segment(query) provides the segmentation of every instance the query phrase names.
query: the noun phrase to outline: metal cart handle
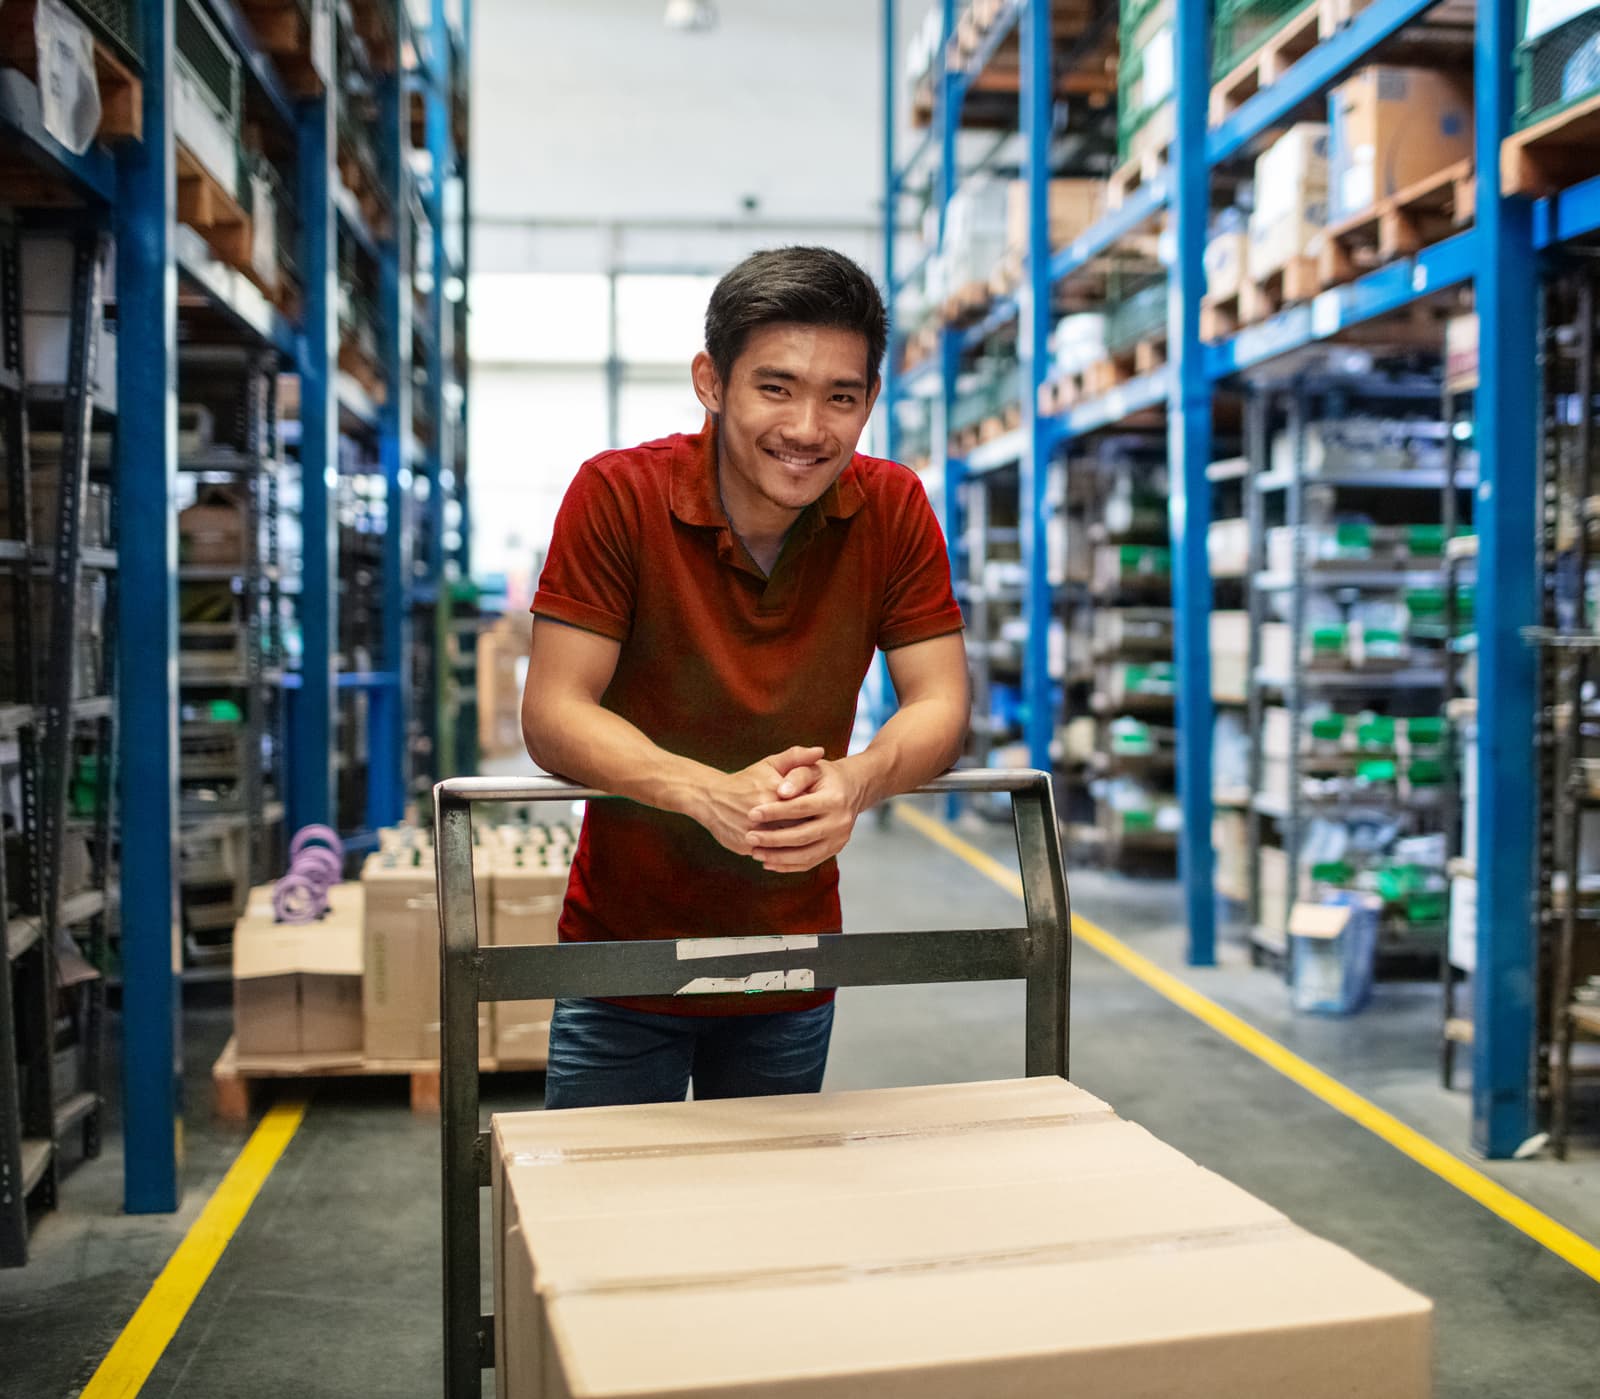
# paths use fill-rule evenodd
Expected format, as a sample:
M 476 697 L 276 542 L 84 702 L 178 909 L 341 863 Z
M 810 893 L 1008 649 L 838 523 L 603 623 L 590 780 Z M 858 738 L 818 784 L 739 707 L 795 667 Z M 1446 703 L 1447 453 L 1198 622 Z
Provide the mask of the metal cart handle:
M 471 807 L 474 803 L 596 800 L 609 795 L 549 777 L 448 779 L 434 788 L 437 886 L 441 931 L 441 1106 L 446 1399 L 479 1399 L 482 1371 L 494 1366 L 494 1318 L 481 1314 L 480 1189 L 490 1184 L 490 1136 L 479 1129 L 478 1005 L 483 1001 L 686 994 L 684 952 L 692 953 L 695 979 L 770 978 L 775 988 L 801 977 L 816 988 L 1021 979 L 1026 982 L 1025 1071 L 1028 1076 L 1068 1075 L 1070 968 L 1070 907 L 1050 777 L 1040 770 L 952 770 L 918 791 L 935 794 L 1010 793 L 1027 922 L 1023 927 L 820 935 L 802 952 L 772 939 L 751 940 L 729 955 L 707 955 L 709 939 L 663 940 L 518 946 L 481 946 L 475 901 Z

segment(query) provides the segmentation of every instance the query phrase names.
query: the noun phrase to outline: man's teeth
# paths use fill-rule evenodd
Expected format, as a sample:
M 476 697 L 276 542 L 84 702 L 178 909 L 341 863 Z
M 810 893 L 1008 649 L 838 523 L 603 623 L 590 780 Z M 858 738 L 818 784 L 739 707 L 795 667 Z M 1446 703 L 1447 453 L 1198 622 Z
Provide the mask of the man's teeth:
M 769 454 L 787 464 L 798 466 L 809 466 L 819 464 L 824 458 L 816 456 L 800 456 L 768 448 Z

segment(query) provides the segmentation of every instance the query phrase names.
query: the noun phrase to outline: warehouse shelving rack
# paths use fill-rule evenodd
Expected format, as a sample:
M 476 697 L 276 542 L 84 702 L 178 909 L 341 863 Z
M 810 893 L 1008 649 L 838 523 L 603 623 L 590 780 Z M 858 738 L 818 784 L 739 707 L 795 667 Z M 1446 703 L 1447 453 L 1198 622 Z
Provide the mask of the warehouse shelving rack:
M 299 496 L 297 561 L 290 514 L 265 508 L 264 527 L 283 526 L 281 595 L 295 602 L 295 664 L 282 675 L 288 721 L 282 797 L 292 824 L 332 818 L 334 721 L 341 693 L 364 692 L 369 707 L 367 800 L 352 845 L 401 816 L 407 798 L 437 773 L 411 736 L 436 731 L 435 695 L 412 692 L 412 655 L 420 632 L 432 636 L 434 602 L 465 565 L 465 207 L 464 103 L 471 29 L 471 0 L 447 9 L 444 0 L 309 0 L 286 38 L 279 5 L 260 0 L 198 0 L 204 27 L 236 78 L 244 111 L 265 134 L 284 202 L 298 205 L 298 222 L 280 220 L 300 295 L 277 295 L 220 246 L 226 231 L 194 204 L 194 171 L 186 155 L 181 195 L 174 78 L 179 0 L 135 2 L 99 142 L 74 155 L 46 127 L 34 78 L 0 61 L 0 203 L 30 212 L 44 204 L 78 206 L 73 219 L 115 240 L 117 323 L 139 328 L 117 361 L 117 595 L 136 603 L 116 611 L 117 702 L 73 713 L 140 739 L 121 748 L 114 809 L 119 811 L 120 887 L 98 900 L 96 918 L 120 920 L 126 1205 L 131 1212 L 172 1211 L 179 1201 L 177 986 L 171 959 L 172 912 L 178 880 L 178 558 L 173 516 L 180 460 L 177 408 L 180 315 L 187 343 L 241 345 L 298 379 L 299 413 L 283 444 L 299 467 L 279 472 L 279 497 Z M 335 490 L 343 437 L 362 438 L 388 503 L 379 625 L 369 669 L 341 672 L 335 660 L 338 597 Z M 341 367 L 334 275 L 342 242 L 376 265 L 377 329 L 366 387 Z M 347 103 L 329 63 L 329 41 L 390 51 L 347 138 L 369 147 L 353 190 L 340 177 L 339 111 Z M 384 201 L 361 203 L 368 184 L 388 189 L 389 227 L 371 222 Z M 53 921 L 84 916 L 74 900 Z M 427 256 L 415 258 L 417 214 Z M 5 6 L 10 22 L 28 1 Z M 410 555 L 413 533 L 427 545 Z
M 1537 269 L 1539 252 L 1600 229 L 1600 175 L 1512 196 L 1497 178 L 1515 110 L 1516 0 L 1480 0 L 1473 43 L 1476 166 L 1480 181 L 1473 226 L 1210 344 L 1200 338 L 1204 254 L 1213 183 L 1257 151 L 1267 133 L 1312 109 L 1336 83 L 1428 16 L 1433 0 L 1375 0 L 1214 126 L 1207 125 L 1212 68 L 1209 17 L 1203 0 L 1180 0 L 1176 8 L 1175 131 L 1169 163 L 1066 249 L 1049 249 L 1046 200 L 1053 49 L 1047 5 L 1020 0 L 999 7 L 983 45 L 957 68 L 946 58 L 935 80 L 934 125 L 907 161 L 896 160 L 892 120 L 887 131 L 886 279 L 892 293 L 905 286 L 895 260 L 896 215 L 909 170 L 933 158 L 941 209 L 958 186 L 957 141 L 964 97 L 1010 34 L 1020 41 L 1020 106 L 1031 217 L 1027 255 L 1015 310 L 1003 303 L 989 319 L 1020 319 L 1025 424 L 985 454 L 1014 456 L 1024 488 L 1022 528 L 1028 631 L 1023 688 L 1037 703 L 1026 737 L 1034 764 L 1050 763 L 1048 629 L 1051 601 L 1042 547 L 1047 521 L 1046 464 L 1059 443 L 1165 404 L 1172 468 L 1172 534 L 1183 838 L 1180 850 L 1190 961 L 1204 966 L 1216 957 L 1212 882 L 1207 538 L 1214 402 L 1219 388 L 1246 373 L 1471 283 L 1480 324 L 1477 635 L 1479 677 L 1477 748 L 1482 787 L 1478 811 L 1477 973 L 1473 981 L 1473 1142 L 1490 1157 L 1508 1156 L 1532 1135 L 1537 1120 L 1534 902 L 1534 779 L 1526 758 L 1535 732 L 1536 665 L 1522 631 L 1539 620 L 1534 479 Z M 1164 213 L 1173 218 L 1167 365 L 1051 417 L 1028 400 L 1044 380 L 1045 315 L 1052 289 L 1082 273 L 1091 261 Z M 934 388 L 933 481 L 941 476 L 948 534 L 959 535 L 955 489 L 967 464 L 949 456 L 941 406 L 953 386 L 962 334 L 945 330 L 931 359 L 904 375 L 892 353 L 884 376 L 887 401 Z M 1580 143 L 1562 154 L 1567 173 L 1590 174 Z M 894 53 L 893 5 L 885 5 L 885 38 Z M 944 0 L 945 35 L 953 34 L 956 4 Z

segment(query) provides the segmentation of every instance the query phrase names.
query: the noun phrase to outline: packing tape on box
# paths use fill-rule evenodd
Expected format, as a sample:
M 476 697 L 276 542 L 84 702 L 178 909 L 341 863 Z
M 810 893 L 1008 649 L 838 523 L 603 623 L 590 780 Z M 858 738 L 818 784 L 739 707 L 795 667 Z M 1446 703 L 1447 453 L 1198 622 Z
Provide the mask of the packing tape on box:
M 538 1290 L 547 1301 L 579 1297 L 697 1289 L 722 1290 L 731 1287 L 787 1287 L 806 1284 L 835 1285 L 881 1276 L 1102 1261 L 1106 1259 L 1158 1255 L 1245 1246 L 1303 1236 L 1305 1232 L 1286 1217 L 1258 1222 L 1113 1239 L 1066 1241 L 1020 1248 L 861 1262 L 752 1269 L 729 1269 L 697 1274 L 668 1274 L 627 1279 L 587 1280 L 543 1285 Z
M 674 1157 L 692 1157 L 750 1152 L 825 1149 L 944 1138 L 972 1133 L 1102 1125 L 1122 1121 L 1109 1106 L 1076 1112 L 890 1129 L 876 1129 L 704 1142 L 688 1142 L 612 1147 L 555 1147 L 515 1150 L 507 1154 L 508 1166 L 542 1166 Z

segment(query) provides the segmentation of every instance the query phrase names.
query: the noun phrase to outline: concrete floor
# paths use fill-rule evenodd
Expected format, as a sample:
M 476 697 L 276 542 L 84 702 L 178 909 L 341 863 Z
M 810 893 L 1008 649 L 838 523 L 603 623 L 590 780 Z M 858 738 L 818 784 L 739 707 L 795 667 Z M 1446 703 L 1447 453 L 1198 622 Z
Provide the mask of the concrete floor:
M 1600 1286 L 1083 947 L 1074 966 L 1073 1078 L 1188 1154 L 1435 1299 L 1438 1306 L 1438 1393 L 1451 1399 L 1536 1399 L 1600 1394 Z M 322 1084 L 303 1124 L 141 1393 L 149 1399 L 277 1399 L 281 1396 L 437 1396 L 439 1387 L 437 1123 L 411 1116 L 399 1080 Z M 186 1194 L 179 1216 L 133 1219 L 118 1215 L 121 1162 L 114 1130 L 105 1155 L 67 1178 L 63 1209 L 40 1222 L 29 1268 L 0 1275 L 0 1399 L 63 1399 L 78 1394 L 244 1140 L 208 1117 L 209 1066 L 229 1031 L 222 1005 L 187 1014 Z M 1466 1095 L 1438 1089 L 1435 1050 L 1437 995 L 1430 986 L 1383 986 L 1370 1010 L 1348 1022 L 1297 1019 L 1287 1012 L 1281 986 L 1233 951 L 1219 970 L 1184 973 L 1208 994 L 1443 1144 L 1461 1150 L 1466 1137 Z M 842 993 L 827 1087 L 837 1089 L 1010 1076 L 1021 1072 L 1021 988 L 990 985 L 859 990 Z M 843 860 L 847 925 L 858 930 L 1015 923 L 1019 906 L 1009 895 L 908 828 L 866 822 Z M 1182 965 L 1174 886 L 1084 872 L 1071 877 L 1074 907 L 1164 965 Z M 1591 1118 L 1587 1149 L 1566 1165 L 1546 1160 L 1491 1165 L 1487 1171 L 1591 1240 L 1600 1236 L 1600 1127 Z M 541 1082 L 531 1076 L 485 1083 L 486 1102 L 496 1108 L 538 1105 Z M 968 839 L 1015 863 L 1006 829 L 968 828 Z

